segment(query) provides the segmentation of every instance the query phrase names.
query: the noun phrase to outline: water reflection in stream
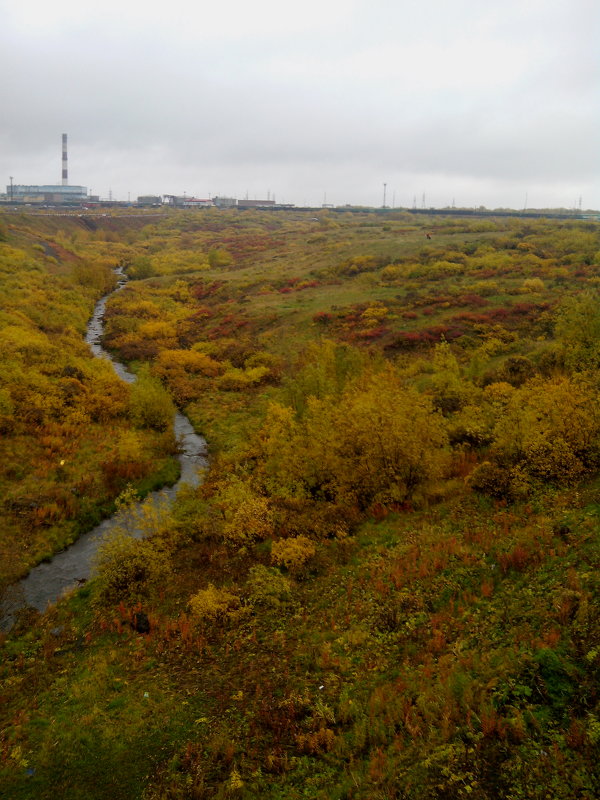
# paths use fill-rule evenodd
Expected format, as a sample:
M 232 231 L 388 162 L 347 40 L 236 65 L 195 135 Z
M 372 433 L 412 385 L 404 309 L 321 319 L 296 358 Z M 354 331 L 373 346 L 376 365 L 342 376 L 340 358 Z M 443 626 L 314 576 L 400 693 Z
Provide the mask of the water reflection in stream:
M 89 577 L 94 557 L 104 536 L 117 526 L 128 522 L 124 515 L 130 512 L 119 512 L 79 538 L 74 544 L 58 554 L 50 561 L 37 566 L 22 580 L 8 589 L 0 604 L 0 629 L 6 631 L 12 627 L 19 612 L 30 606 L 42 612 L 66 592 L 84 582 Z M 181 485 L 197 486 L 201 481 L 201 474 L 208 464 L 206 440 L 195 433 L 190 421 L 177 411 L 174 420 L 174 429 L 180 448 L 179 458 L 181 474 L 177 484 L 149 494 L 137 507 L 138 512 L 149 503 L 157 509 L 168 508 L 172 503 Z M 137 378 L 104 350 L 100 344 L 104 329 L 103 319 L 107 301 L 114 291 L 97 302 L 87 330 L 86 340 L 95 356 L 109 360 L 120 377 L 129 384 Z M 115 270 L 120 278 L 115 292 L 123 288 L 127 280 L 121 270 Z

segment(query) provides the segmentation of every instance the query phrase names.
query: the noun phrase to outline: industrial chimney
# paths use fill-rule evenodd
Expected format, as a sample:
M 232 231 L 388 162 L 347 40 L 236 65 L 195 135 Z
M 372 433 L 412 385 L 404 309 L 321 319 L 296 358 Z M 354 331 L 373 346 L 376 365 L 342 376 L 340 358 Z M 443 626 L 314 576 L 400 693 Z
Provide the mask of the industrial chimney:
M 62 185 L 67 187 L 68 183 L 68 173 L 67 150 L 67 134 L 63 132 L 62 137 Z

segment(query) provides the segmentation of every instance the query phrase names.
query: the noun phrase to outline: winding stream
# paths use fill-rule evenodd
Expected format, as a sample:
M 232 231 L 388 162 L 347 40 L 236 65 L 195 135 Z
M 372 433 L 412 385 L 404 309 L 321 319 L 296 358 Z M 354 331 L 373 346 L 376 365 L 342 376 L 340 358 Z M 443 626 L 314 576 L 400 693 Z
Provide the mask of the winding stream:
M 8 588 L 0 603 L 0 630 L 9 631 L 21 610 L 32 607 L 42 612 L 64 594 L 87 580 L 90 574 L 94 557 L 103 538 L 117 526 L 127 523 L 127 515 L 134 516 L 149 504 L 158 509 L 167 509 L 172 503 L 181 485 L 198 486 L 201 481 L 201 473 L 208 465 L 206 440 L 195 433 L 189 419 L 177 411 L 174 418 L 174 430 L 180 447 L 179 458 L 181 472 L 179 480 L 172 486 L 153 492 L 130 510 L 117 513 L 77 539 L 71 546 L 55 555 L 50 561 L 34 567 L 25 578 Z M 127 280 L 121 268 L 114 270 L 119 278 L 117 288 L 97 302 L 87 329 L 86 340 L 95 356 L 109 360 L 120 378 L 132 384 L 137 378 L 110 355 L 100 344 L 104 328 L 104 315 L 106 304 L 111 295 L 122 289 Z

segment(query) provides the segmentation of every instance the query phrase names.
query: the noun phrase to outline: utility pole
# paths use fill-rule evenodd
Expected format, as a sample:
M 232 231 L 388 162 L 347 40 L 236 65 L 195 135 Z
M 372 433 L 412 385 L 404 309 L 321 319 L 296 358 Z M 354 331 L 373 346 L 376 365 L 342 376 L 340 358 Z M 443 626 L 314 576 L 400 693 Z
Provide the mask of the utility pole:
M 13 201 L 13 176 L 10 176 L 10 194 L 11 204 Z
M 386 207 L 386 195 L 387 183 L 384 182 L 383 185 L 383 209 L 387 208 Z

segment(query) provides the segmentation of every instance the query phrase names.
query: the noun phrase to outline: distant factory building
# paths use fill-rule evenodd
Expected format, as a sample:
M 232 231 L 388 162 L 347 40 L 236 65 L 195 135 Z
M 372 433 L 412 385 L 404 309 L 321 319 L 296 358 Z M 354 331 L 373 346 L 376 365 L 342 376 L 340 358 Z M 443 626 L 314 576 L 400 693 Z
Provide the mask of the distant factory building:
M 162 205 L 162 199 L 160 196 L 147 195 L 143 196 L 138 196 L 137 201 L 138 206 L 150 207 L 154 207 Z
M 22 203 L 53 204 L 79 204 L 87 199 L 87 188 L 82 186 L 44 185 L 14 185 L 6 187 L 6 196 L 9 201 Z
M 212 207 L 212 199 L 185 198 L 181 204 L 182 207 L 187 208 Z
M 237 201 L 237 207 L 241 209 L 260 208 L 267 208 L 274 207 L 276 204 L 274 200 L 254 200 L 244 199 Z
M 238 201 L 234 198 L 226 197 L 217 197 L 212 198 L 212 202 L 214 206 L 221 209 L 226 208 L 231 208 L 236 206 Z
M 214 204 L 211 199 L 200 199 L 186 196 L 164 195 L 164 202 L 171 206 L 179 208 L 187 208 L 210 207 Z

